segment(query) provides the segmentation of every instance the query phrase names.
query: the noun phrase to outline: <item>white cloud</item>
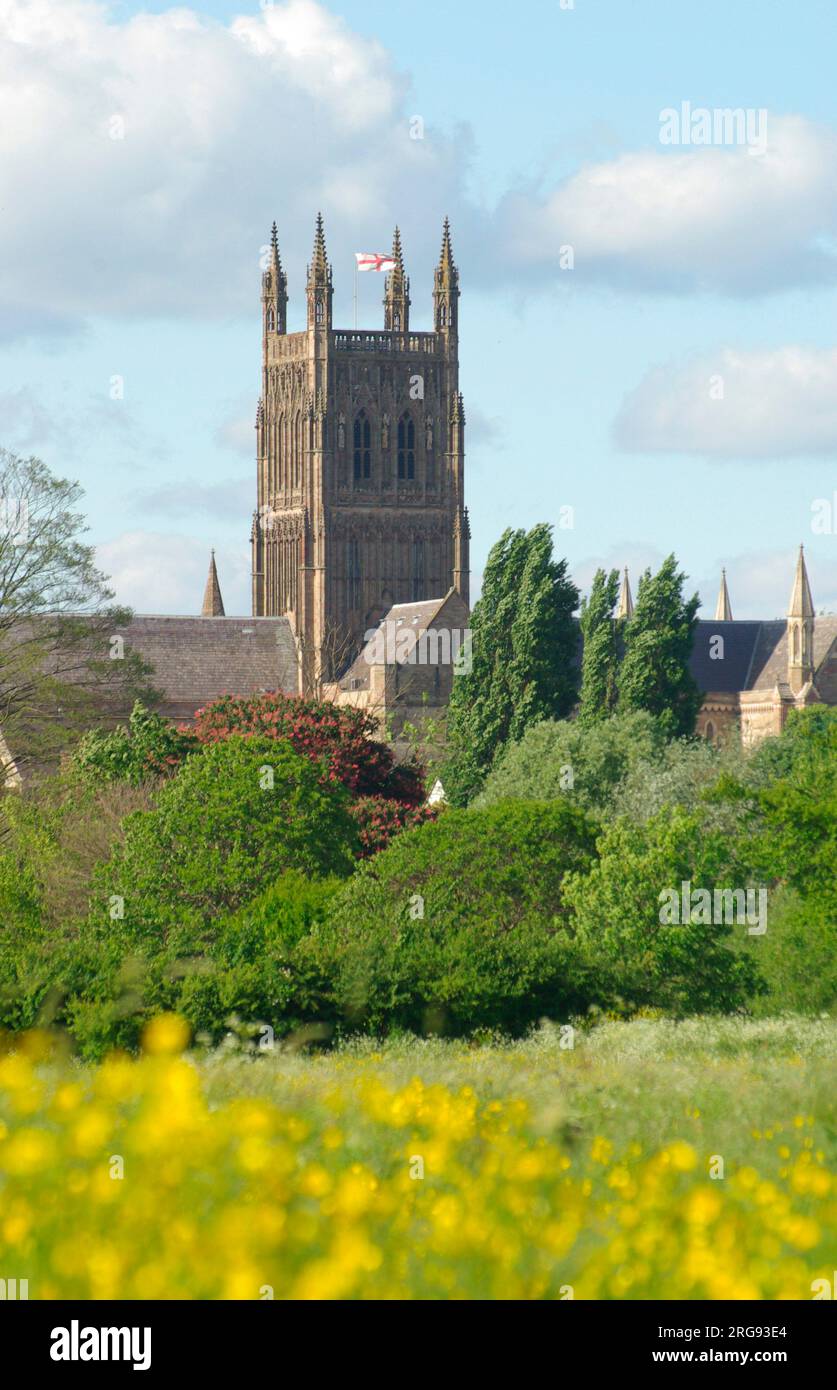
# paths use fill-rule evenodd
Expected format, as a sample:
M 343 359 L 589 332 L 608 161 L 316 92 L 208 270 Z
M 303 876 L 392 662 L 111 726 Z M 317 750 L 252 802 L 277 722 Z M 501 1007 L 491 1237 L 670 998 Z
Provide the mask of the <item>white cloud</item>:
M 775 350 L 749 351 L 721 348 L 715 354 L 653 369 L 626 398 L 613 426 L 616 443 L 629 452 L 668 452 L 724 458 L 784 458 L 803 455 L 830 455 L 837 451 L 837 349 L 826 350 L 787 345 Z
M 111 579 L 117 602 L 130 606 L 138 613 L 200 614 L 209 563 L 211 542 L 188 536 L 133 529 L 96 548 L 97 564 Z M 236 546 L 216 546 L 216 564 L 226 612 L 231 615 L 248 613 L 250 609 L 250 557 L 246 547 Z
M 410 140 L 406 82 L 380 45 L 359 35 L 313 0 L 286 0 L 224 25 L 182 8 L 115 21 L 105 6 L 74 0 L 0 0 L 0 185 L 9 191 L 0 223 L 0 303 L 5 321 L 19 330 L 74 325 L 91 313 L 130 315 L 222 315 L 251 309 L 258 293 L 260 252 L 274 215 L 279 219 L 283 257 L 295 276 L 295 297 L 312 241 L 314 213 L 321 206 L 335 242 L 367 232 L 388 236 L 395 221 L 423 209 L 422 224 L 435 245 L 446 204 L 455 202 L 462 164 L 457 145 L 429 131 L 423 141 Z
M 410 85 L 381 44 L 358 34 L 315 0 L 283 0 L 223 24 L 183 7 L 119 20 L 107 5 L 74 0 L 0 0 L 0 186 L 10 191 L 0 221 L 0 337 L 30 332 L 52 338 L 76 330 L 89 315 L 220 317 L 254 311 L 260 252 L 276 215 L 294 306 L 299 306 L 316 209 L 323 209 L 329 243 L 346 259 L 365 242 L 383 243 L 397 219 L 404 229 L 408 261 L 434 257 L 443 214 L 452 215 L 459 258 L 468 264 L 470 282 L 488 287 L 551 278 L 561 287 L 595 283 L 648 292 L 751 294 L 837 280 L 837 134 L 800 117 L 769 114 L 767 153 L 757 157 L 744 148 L 647 149 L 588 163 L 555 185 L 516 186 L 489 212 L 467 199 L 464 188 L 474 142 L 466 125 L 445 136 L 427 123 L 424 139 L 410 139 Z M 575 269 L 558 269 L 560 246 L 574 247 Z
M 610 161 L 589 164 L 551 190 L 536 189 L 511 191 L 498 205 L 496 247 L 508 269 L 516 265 L 523 276 L 548 271 L 569 285 L 581 279 L 637 290 L 682 293 L 709 291 L 739 296 L 837 279 L 837 134 L 797 116 L 769 115 L 767 151 L 759 156 L 742 146 L 630 152 Z M 574 247 L 574 270 L 559 271 L 558 254 L 562 244 Z

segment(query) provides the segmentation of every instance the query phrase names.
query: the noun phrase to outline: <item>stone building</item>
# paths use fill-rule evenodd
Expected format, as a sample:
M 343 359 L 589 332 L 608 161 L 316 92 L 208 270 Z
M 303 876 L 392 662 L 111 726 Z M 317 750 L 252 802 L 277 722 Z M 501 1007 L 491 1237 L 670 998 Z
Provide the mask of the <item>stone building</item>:
M 789 711 L 815 703 L 837 704 L 837 616 L 816 615 L 803 550 L 800 546 L 787 614 L 785 620 L 734 620 L 726 578 L 723 572 L 714 619 L 699 621 L 691 659 L 691 671 L 705 697 L 697 719 L 697 732 L 713 742 L 739 725 L 743 743 L 752 744 L 783 730 Z
M 385 282 L 383 328 L 376 330 L 338 329 L 332 323 L 332 270 L 328 262 L 322 218 L 318 216 L 306 287 L 307 325 L 302 332 L 287 332 L 288 291 L 274 223 L 268 265 L 262 277 L 262 393 L 256 419 L 257 505 L 252 524 L 252 612 L 257 617 L 288 616 L 300 654 L 301 689 L 309 692 L 336 678 L 362 647 L 363 635 L 395 605 L 442 597 L 453 589 L 468 605 L 468 519 L 464 501 L 464 409 L 458 381 L 458 280 L 447 219 L 433 287 L 433 330 L 419 333 L 410 327 L 410 291 L 398 228 L 394 236 L 391 271 Z

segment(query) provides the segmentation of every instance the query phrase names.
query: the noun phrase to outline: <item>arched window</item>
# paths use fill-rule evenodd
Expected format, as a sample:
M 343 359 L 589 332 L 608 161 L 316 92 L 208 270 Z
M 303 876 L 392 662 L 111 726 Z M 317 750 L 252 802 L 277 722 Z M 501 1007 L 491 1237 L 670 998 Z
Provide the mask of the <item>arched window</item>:
M 303 444 L 304 446 L 302 414 L 298 411 L 295 416 L 294 425 L 294 454 L 293 477 L 293 485 L 298 488 L 301 484 L 303 467 Z
M 315 311 L 315 322 L 317 326 L 322 326 L 324 319 L 324 306 L 322 298 L 318 297 L 316 300 Z
M 405 413 L 399 421 L 398 426 L 397 448 L 398 456 L 398 479 L 412 480 L 415 476 L 415 425 L 409 414 Z
M 439 318 L 441 327 L 445 327 L 447 322 L 447 310 L 446 306 L 443 302 L 440 307 L 440 311 Z
M 275 318 L 274 309 L 270 307 L 267 312 L 267 329 L 272 332 L 275 328 Z
M 347 541 L 346 552 L 347 580 L 347 601 L 349 610 L 355 610 L 360 606 L 361 590 L 361 567 L 360 546 L 357 539 L 352 538 Z
M 412 556 L 412 601 L 419 601 L 424 597 L 425 585 L 425 566 L 424 541 L 420 536 L 413 539 Z
M 709 743 L 714 743 L 715 739 L 715 728 L 712 721 L 707 721 L 704 730 L 704 736 Z
M 356 480 L 369 479 L 371 475 L 371 426 L 365 411 L 361 410 L 354 421 L 353 440 L 353 475 Z

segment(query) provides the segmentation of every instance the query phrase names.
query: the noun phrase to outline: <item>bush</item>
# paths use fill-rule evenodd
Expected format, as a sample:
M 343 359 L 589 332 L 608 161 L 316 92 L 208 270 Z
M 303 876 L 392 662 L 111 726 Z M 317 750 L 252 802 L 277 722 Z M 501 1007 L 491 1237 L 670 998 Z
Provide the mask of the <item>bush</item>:
M 626 714 L 616 714 L 587 728 L 576 720 L 546 721 L 528 730 L 520 741 L 508 747 L 489 776 L 476 805 L 487 806 L 507 798 L 546 800 L 566 797 L 587 809 L 602 813 L 608 809 L 619 786 L 630 770 L 645 761 L 656 762 L 661 758 L 665 744 L 664 732 L 653 716 L 642 710 Z
M 662 924 L 660 893 L 689 882 L 693 889 L 745 887 L 742 866 L 735 861 L 727 835 L 703 829 L 699 817 L 668 808 L 642 826 L 619 820 L 607 826 L 598 843 L 599 859 L 587 875 L 573 874 L 564 890 L 590 983 L 591 1001 L 605 1008 L 632 1012 L 644 1007 L 661 1008 L 680 1017 L 689 1012 L 725 1012 L 742 1008 L 750 996 L 764 987 L 752 960 L 735 949 L 730 924 L 706 924 L 690 920 L 680 924 Z M 743 945 L 747 925 L 735 926 Z
M 177 1010 L 191 1022 L 196 1030 L 216 1042 L 235 1017 L 249 1025 L 267 1025 L 278 1039 L 307 1024 L 325 1022 L 325 984 L 309 956 L 297 949 L 317 924 L 322 921 L 330 901 L 341 884 L 337 878 L 312 882 L 293 870 L 283 875 L 252 903 L 219 923 L 203 967 L 186 974 L 177 1001 Z
M 313 876 L 348 875 L 359 844 L 346 793 L 338 785 L 324 785 L 315 766 L 295 752 L 288 743 L 262 737 L 231 737 L 191 755 L 178 775 L 161 788 L 155 809 L 128 817 L 124 844 L 100 873 L 99 920 L 106 920 L 114 898 L 125 900 L 122 928 L 130 938 L 191 922 L 209 923 L 218 913 L 232 912 L 249 902 L 288 868 Z
M 387 849 L 363 866 L 335 899 L 325 924 L 303 944 L 332 984 L 335 1006 L 349 1027 L 373 1032 L 395 1028 L 463 1034 L 479 1027 L 502 1027 L 518 1033 L 543 1015 L 565 1019 L 580 1003 L 573 972 L 572 942 L 567 935 L 562 883 L 569 870 L 587 871 L 593 859 L 595 828 L 582 811 L 563 803 L 506 802 L 486 809 L 448 810 L 437 821 L 402 833 Z
M 376 738 L 377 723 L 374 717 L 359 710 L 330 703 L 272 692 L 251 697 L 225 697 L 198 711 L 195 718 L 194 733 L 200 743 L 213 743 L 235 734 L 287 740 L 295 751 L 322 766 L 327 781 L 340 783 L 357 796 L 386 796 L 414 805 L 420 804 L 424 798 L 421 770 L 414 764 L 395 766 L 392 748 Z
M 815 895 L 805 897 L 792 889 L 778 891 L 771 899 L 768 929 L 763 937 L 747 938 L 747 951 L 766 981 L 768 992 L 756 1002 L 754 1011 L 763 1017 L 785 1013 L 816 1014 L 837 1012 L 837 918 L 828 904 Z
M 86 734 L 74 752 L 72 762 L 82 775 L 99 780 L 120 780 L 137 786 L 150 778 L 172 775 L 194 748 L 196 740 L 190 732 L 175 729 L 170 722 L 147 709 L 141 702 L 136 701 L 127 726 L 120 726 L 109 732 L 95 730 Z

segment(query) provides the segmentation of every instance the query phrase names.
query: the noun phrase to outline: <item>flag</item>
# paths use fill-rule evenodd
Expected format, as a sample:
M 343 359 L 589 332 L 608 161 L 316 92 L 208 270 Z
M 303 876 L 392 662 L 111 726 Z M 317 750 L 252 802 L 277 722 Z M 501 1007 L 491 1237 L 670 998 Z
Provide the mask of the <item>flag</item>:
M 389 272 L 395 268 L 396 263 L 391 255 L 383 253 L 355 253 L 358 271 L 366 271 Z

